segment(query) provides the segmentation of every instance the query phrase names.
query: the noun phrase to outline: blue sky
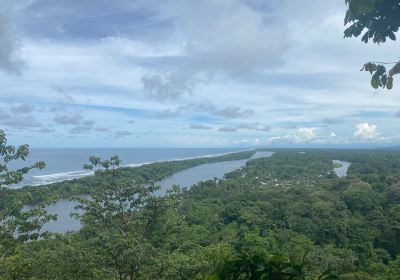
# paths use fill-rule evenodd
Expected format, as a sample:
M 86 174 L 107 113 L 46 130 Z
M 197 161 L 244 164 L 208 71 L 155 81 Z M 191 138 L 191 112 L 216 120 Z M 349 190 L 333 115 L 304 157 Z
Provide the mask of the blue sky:
M 365 44 L 358 39 L 343 39 L 345 4 L 343 0 L 165 0 L 161 1 L 145 0 L 86 1 L 76 0 L 0 0 L 0 127 L 6 131 L 11 141 L 16 144 L 28 143 L 35 147 L 208 147 L 315 146 L 400 145 L 400 86 L 395 85 L 392 91 L 371 89 L 368 74 L 358 71 L 366 61 L 392 61 L 398 59 L 399 41 L 381 45 Z

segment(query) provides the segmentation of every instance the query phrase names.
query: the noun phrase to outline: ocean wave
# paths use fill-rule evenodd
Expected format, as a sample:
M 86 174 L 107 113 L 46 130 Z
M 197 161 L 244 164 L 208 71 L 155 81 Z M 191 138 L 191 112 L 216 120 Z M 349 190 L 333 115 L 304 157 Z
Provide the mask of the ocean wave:
M 58 182 L 71 180 L 93 175 L 95 171 L 69 171 L 71 172 L 52 173 L 54 174 L 40 175 L 32 176 L 32 180 L 33 182 L 32 186 L 44 185 Z
M 63 172 L 44 175 L 38 175 L 32 176 L 31 181 L 32 181 L 30 185 L 33 186 L 47 185 L 59 182 L 71 180 L 93 175 L 95 171 L 84 171 L 80 170 L 82 171 L 77 171 Z M 184 158 L 180 158 L 164 160 L 155 161 L 142 163 L 134 163 L 124 164 L 123 167 L 138 167 L 155 163 L 175 161 L 179 161 L 186 160 L 204 158 L 209 158 L 227 155 L 235 153 L 243 152 L 253 150 L 255 149 L 246 149 L 248 150 L 234 151 L 225 153 L 209 154 L 201 156 L 188 157 Z
M 162 162 L 160 161 L 154 161 L 152 162 L 140 163 L 136 163 L 124 164 L 123 167 L 139 167 L 145 165 L 147 165 L 158 162 Z

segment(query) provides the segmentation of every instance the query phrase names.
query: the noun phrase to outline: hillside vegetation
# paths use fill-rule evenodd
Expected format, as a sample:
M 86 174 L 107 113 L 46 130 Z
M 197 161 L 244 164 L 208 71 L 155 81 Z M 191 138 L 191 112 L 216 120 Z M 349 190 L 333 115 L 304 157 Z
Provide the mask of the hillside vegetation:
M 335 150 L 308 150 L 304 153 L 294 150 L 276 150 L 272 157 L 252 160 L 243 168 L 228 174 L 225 179 L 200 183 L 187 190 L 175 186 L 165 197 L 156 197 L 151 194 L 158 188 L 151 184 L 146 186 L 137 185 L 137 174 L 121 169 L 97 172 L 95 191 L 90 192 L 92 199 L 79 199 L 82 214 L 76 214 L 84 226 L 80 231 L 59 235 L 49 234 L 30 242 L 17 242 L 5 253 L 3 244 L 0 250 L 3 255 L 0 265 L 2 279 L 400 279 L 400 155 L 399 151 Z M 332 159 L 345 160 L 352 163 L 347 177 L 339 179 L 333 171 L 334 166 Z M 153 170 L 152 177 L 163 170 L 160 163 L 160 169 Z M 72 186 L 76 182 L 64 182 Z

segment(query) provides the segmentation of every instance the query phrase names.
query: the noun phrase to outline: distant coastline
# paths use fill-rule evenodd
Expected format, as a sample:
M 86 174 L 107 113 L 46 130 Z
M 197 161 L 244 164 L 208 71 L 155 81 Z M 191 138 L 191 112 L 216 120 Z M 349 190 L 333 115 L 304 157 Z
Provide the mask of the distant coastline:
M 253 150 L 254 149 L 231 149 L 227 148 L 193 149 L 184 148 L 160 149 L 124 149 L 55 149 L 32 149 L 29 161 L 20 163 L 20 166 L 15 166 L 12 168 L 20 168 L 26 165 L 32 164 L 33 162 L 41 160 L 45 161 L 47 165 L 45 169 L 41 171 L 35 171 L 28 175 L 21 184 L 14 186 L 15 189 L 22 188 L 26 186 L 38 186 L 47 185 L 60 182 L 73 180 L 94 175 L 93 171 L 89 171 L 82 168 L 83 164 L 87 163 L 89 156 L 94 155 L 104 158 L 108 158 L 115 154 L 120 156 L 123 161 L 122 167 L 139 167 L 145 165 L 162 162 L 216 157 Z

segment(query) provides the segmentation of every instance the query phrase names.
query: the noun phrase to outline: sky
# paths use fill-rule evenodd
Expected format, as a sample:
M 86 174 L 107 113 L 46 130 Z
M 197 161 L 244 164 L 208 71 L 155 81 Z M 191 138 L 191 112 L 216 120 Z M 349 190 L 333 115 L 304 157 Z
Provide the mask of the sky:
M 343 39 L 345 0 L 134 0 L 0 0 L 0 128 L 6 131 L 10 142 L 14 144 L 28 143 L 33 147 L 236 147 L 391 146 L 400 144 L 400 78 L 396 79 L 393 91 L 371 89 L 369 73 L 359 71 L 364 63 L 371 61 L 389 61 L 398 60 L 399 41 L 391 41 L 381 45 L 365 44 L 359 38 Z

